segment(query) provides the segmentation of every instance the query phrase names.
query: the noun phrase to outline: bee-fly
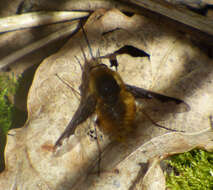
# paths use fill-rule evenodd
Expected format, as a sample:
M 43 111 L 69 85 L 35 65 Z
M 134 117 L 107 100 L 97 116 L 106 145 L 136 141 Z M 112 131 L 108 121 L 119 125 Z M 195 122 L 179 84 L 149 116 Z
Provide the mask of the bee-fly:
M 83 51 L 85 62 L 84 66 L 82 69 L 82 82 L 80 86 L 81 98 L 80 103 L 73 117 L 63 133 L 55 143 L 55 148 L 62 144 L 63 139 L 67 138 L 74 133 L 77 126 L 82 123 L 93 114 L 96 113 L 97 117 L 97 123 L 100 130 L 104 133 L 109 134 L 114 138 L 118 140 L 122 140 L 133 128 L 135 119 L 136 111 L 136 99 L 150 99 L 154 98 L 162 102 L 167 102 L 171 101 L 177 104 L 185 104 L 187 108 L 189 106 L 181 100 L 156 93 L 140 88 L 131 85 L 125 84 L 119 74 L 100 62 L 98 58 L 94 58 L 89 42 L 83 27 L 82 26 L 82 30 L 89 48 L 92 59 L 88 61 Z M 158 125 L 158 126 L 163 128 L 168 129 L 168 128 Z

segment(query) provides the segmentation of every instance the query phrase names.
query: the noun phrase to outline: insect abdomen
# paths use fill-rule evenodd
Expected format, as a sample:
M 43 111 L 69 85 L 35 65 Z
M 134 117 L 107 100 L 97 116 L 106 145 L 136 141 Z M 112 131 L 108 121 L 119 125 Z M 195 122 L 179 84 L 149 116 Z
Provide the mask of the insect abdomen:
M 132 130 L 135 117 L 135 109 L 136 111 L 134 96 L 133 98 L 132 94 L 127 91 L 123 90 L 121 90 L 118 100 L 114 105 L 110 105 L 100 100 L 97 105 L 98 124 L 101 131 L 102 130 L 104 133 L 109 134 L 114 138 L 119 141 L 123 141 L 127 134 Z

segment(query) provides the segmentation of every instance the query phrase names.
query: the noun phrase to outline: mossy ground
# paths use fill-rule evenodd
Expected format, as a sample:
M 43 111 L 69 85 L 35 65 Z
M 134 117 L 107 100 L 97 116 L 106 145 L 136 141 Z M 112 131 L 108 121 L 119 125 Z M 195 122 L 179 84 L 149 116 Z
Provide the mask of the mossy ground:
M 6 140 L 6 136 L 8 132 L 12 125 L 13 120 L 15 113 L 15 107 L 10 99 L 15 96 L 16 91 L 18 88 L 18 82 L 14 76 L 2 75 L 0 75 L 0 170 L 1 172 L 4 168 L 4 151 Z
M 1 75 L 0 78 L 0 125 L 1 131 L 5 134 L 7 133 L 11 126 L 14 115 L 15 108 L 14 106 L 9 99 L 10 99 L 10 97 L 14 96 L 15 93 L 18 87 L 18 83 L 14 76 L 10 77 L 7 75 Z
M 207 152 L 203 150 L 197 149 L 192 150 L 192 151 L 177 155 L 171 157 L 171 160 L 168 161 L 169 165 L 172 166 L 173 170 L 171 173 L 166 175 L 167 187 L 172 190 L 213 190 L 213 153 Z

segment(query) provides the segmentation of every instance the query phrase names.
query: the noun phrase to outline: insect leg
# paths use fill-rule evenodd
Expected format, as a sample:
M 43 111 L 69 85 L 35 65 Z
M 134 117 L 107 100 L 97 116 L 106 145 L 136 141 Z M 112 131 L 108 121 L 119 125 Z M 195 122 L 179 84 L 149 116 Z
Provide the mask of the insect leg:
M 67 86 L 72 90 L 72 93 L 73 91 L 75 95 L 77 94 L 76 93 L 80 96 L 81 96 L 79 92 L 72 87 L 68 82 L 63 79 L 57 74 L 56 73 L 57 78 L 63 83 Z M 77 96 L 76 95 L 77 99 L 80 101 L 79 97 Z
M 100 145 L 99 138 L 97 132 L 97 130 L 96 123 L 94 127 L 95 127 L 95 134 L 97 138 L 96 140 L 99 153 L 98 160 L 98 176 L 100 176 L 101 164 L 101 156 L 102 154 Z
M 211 114 L 209 117 L 210 125 L 210 126 L 213 130 L 213 118 Z
M 171 131 L 176 132 L 186 132 L 184 131 L 181 130 L 181 131 L 169 128 L 166 127 L 158 124 L 153 120 L 151 118 L 147 113 L 144 112 L 146 111 L 141 110 L 142 112 L 152 123 L 153 124 L 158 127 L 161 128 Z

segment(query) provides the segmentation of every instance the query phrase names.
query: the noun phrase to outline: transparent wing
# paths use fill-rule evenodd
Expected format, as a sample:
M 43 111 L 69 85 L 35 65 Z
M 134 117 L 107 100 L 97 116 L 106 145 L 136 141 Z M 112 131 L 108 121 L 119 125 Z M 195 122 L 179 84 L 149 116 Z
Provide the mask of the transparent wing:
M 82 100 L 78 108 L 73 117 L 68 125 L 65 130 L 56 142 L 54 147 L 56 148 L 61 145 L 63 140 L 73 134 L 74 134 L 75 130 L 77 126 L 85 121 L 89 117 L 94 113 L 96 104 L 96 98 L 93 96 L 91 95 L 87 97 L 86 100 Z
M 190 106 L 182 100 L 164 95 L 153 92 L 145 89 L 130 85 L 126 84 L 126 89 L 133 94 L 134 97 L 139 101 L 143 102 L 151 105 L 146 105 L 146 107 L 152 107 L 153 111 L 156 110 L 163 110 L 171 112 L 181 113 L 182 112 L 186 112 L 190 110 Z

